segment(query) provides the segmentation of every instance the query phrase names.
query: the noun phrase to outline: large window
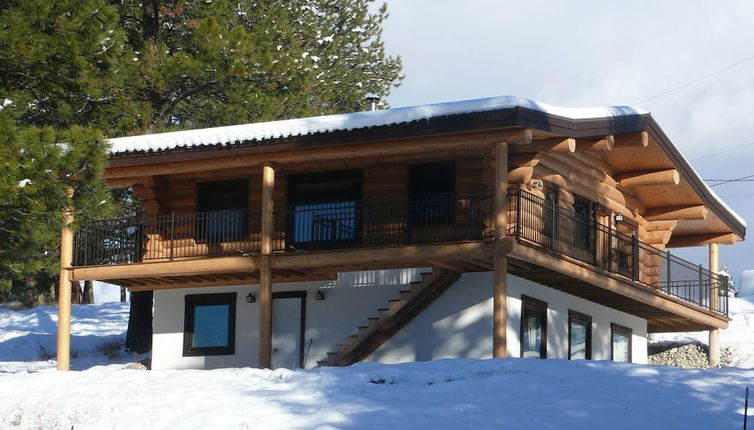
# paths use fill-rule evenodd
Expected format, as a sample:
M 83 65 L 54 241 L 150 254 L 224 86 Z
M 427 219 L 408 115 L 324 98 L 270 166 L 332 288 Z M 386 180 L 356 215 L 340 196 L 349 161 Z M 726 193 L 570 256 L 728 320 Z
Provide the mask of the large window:
M 221 294 L 211 294 L 189 295 L 185 296 L 184 352 L 183 356 L 228 355 L 234 354 L 235 338 L 235 323 L 236 293 L 225 293 Z
M 196 240 L 212 243 L 243 240 L 247 233 L 248 185 L 248 179 L 199 183 L 197 187 L 197 203 Z
M 591 359 L 592 317 L 575 311 L 569 310 L 569 359 L 573 360 L 578 359 Z
M 358 170 L 294 175 L 289 176 L 288 200 L 290 204 L 288 228 L 292 246 L 299 248 L 325 248 L 338 244 L 357 243 L 359 235 L 359 211 L 362 193 L 362 172 Z
M 632 358 L 631 354 L 632 346 L 631 348 L 632 329 L 624 327 L 617 324 L 611 324 L 611 360 L 619 362 L 631 362 Z
M 527 296 L 522 296 L 521 334 L 520 332 L 521 346 L 521 357 L 526 358 L 547 358 L 547 303 Z
M 409 223 L 413 227 L 446 225 L 455 224 L 455 162 L 441 162 L 417 164 L 409 166 Z

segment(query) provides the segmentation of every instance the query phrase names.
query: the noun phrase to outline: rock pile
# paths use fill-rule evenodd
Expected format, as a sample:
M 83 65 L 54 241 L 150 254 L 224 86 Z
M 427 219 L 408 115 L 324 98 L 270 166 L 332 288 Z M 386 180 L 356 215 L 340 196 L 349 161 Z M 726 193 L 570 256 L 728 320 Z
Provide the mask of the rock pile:
M 658 342 L 649 344 L 648 349 L 649 356 L 648 363 L 654 365 L 665 365 L 686 368 L 709 368 L 708 359 L 708 346 L 700 342 Z M 721 363 L 720 367 L 729 367 L 731 360 L 731 355 L 728 348 L 723 348 L 721 352 Z

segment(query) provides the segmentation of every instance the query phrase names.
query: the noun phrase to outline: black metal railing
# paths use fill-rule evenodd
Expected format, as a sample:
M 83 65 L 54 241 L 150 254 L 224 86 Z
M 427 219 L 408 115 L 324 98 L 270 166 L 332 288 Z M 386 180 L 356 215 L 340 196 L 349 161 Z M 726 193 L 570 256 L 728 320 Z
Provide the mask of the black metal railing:
M 221 211 L 163 215 L 151 217 L 142 215 L 126 219 L 108 219 L 90 222 L 80 228 L 75 234 L 74 257 L 74 266 L 81 266 L 136 263 L 142 261 L 201 256 L 223 256 L 254 252 L 260 249 L 260 238 L 261 218 L 259 212 L 250 212 L 246 210 L 225 210 Z
M 527 242 L 594 266 L 655 288 L 664 293 L 701 307 L 725 315 L 728 311 L 727 280 L 706 269 L 638 240 L 636 236 L 623 233 L 597 222 L 593 218 L 583 215 L 521 189 L 512 189 L 509 193 L 509 214 L 513 215 L 510 221 L 508 234 Z
M 492 238 L 493 192 L 486 191 L 438 194 L 399 198 L 289 205 L 274 212 L 272 246 L 276 252 L 296 252 L 361 247 L 377 247 L 487 239 Z M 83 226 L 76 232 L 74 265 L 79 266 L 135 263 L 141 261 L 203 256 L 224 256 L 260 252 L 261 216 L 259 211 L 232 210 L 185 214 L 173 214 L 154 217 L 140 216 L 127 219 L 110 219 L 93 222 Z

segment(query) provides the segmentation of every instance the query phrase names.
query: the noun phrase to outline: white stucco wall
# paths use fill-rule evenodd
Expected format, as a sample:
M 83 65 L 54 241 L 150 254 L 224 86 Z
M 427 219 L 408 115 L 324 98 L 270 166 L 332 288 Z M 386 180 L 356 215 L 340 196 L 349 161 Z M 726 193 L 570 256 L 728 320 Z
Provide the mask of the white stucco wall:
M 490 358 L 492 354 L 492 272 L 465 273 L 461 279 L 405 327 L 373 353 L 367 360 L 391 363 L 460 357 L 469 358 Z M 520 341 L 519 336 L 522 294 L 547 302 L 548 306 L 547 325 L 547 357 L 568 359 L 568 310 L 573 310 L 592 316 L 592 360 L 610 360 L 610 349 L 611 323 L 615 323 L 632 329 L 632 360 L 637 363 L 647 363 L 646 334 L 646 320 L 540 285 L 512 275 L 508 275 L 508 311 L 507 348 L 511 357 L 520 357 Z
M 258 366 L 258 303 L 248 304 L 244 299 L 250 291 L 258 296 L 259 285 L 155 290 L 155 303 L 152 369 L 216 368 L 223 367 Z M 367 360 L 390 363 L 460 357 L 469 358 L 490 358 L 492 353 L 492 272 L 466 274 L 423 312 L 370 356 Z M 393 298 L 425 269 L 341 273 L 337 281 L 276 284 L 273 291 L 307 291 L 304 351 L 308 350 L 305 368 L 313 367 L 359 326 L 363 325 Z M 519 356 L 520 296 L 524 294 L 548 302 L 548 358 L 567 358 L 568 345 L 567 330 L 569 309 L 589 315 L 593 318 L 592 334 L 593 360 L 610 359 L 610 323 L 616 323 L 633 329 L 632 356 L 634 362 L 646 364 L 646 321 L 642 319 L 509 275 L 508 290 L 508 350 L 513 357 Z M 182 357 L 185 294 L 237 292 L 235 355 L 226 356 Z M 327 297 L 322 302 L 314 299 L 316 290 L 321 288 Z
M 258 297 L 259 285 L 236 286 L 162 290 L 154 291 L 154 305 L 152 369 L 207 369 L 229 367 L 258 366 L 258 303 L 246 304 L 246 295 L 252 292 Z M 404 269 L 341 273 L 336 281 L 285 283 L 275 284 L 273 291 L 307 291 L 304 341 L 307 368 L 316 366 L 316 361 L 324 359 L 327 353 L 335 350 L 337 344 L 342 343 L 359 326 L 366 325 L 368 317 L 378 315 L 377 309 L 387 306 L 389 299 L 397 298 L 405 285 L 419 278 L 419 273 L 427 269 Z M 185 302 L 184 297 L 188 294 L 206 294 L 232 292 L 237 292 L 236 317 L 236 342 L 234 355 L 195 357 L 182 357 Z M 319 288 L 325 293 L 325 300 L 320 301 L 314 300 L 314 294 Z

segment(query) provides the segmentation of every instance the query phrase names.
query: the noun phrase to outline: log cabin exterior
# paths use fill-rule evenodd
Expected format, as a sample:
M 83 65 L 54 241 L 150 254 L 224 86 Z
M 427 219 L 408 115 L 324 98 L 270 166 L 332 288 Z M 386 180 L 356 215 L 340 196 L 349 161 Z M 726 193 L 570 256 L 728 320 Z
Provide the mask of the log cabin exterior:
M 709 190 L 648 113 L 626 107 L 591 109 L 556 108 L 513 97 L 498 98 L 112 139 L 111 158 L 104 175 L 111 188 L 132 186 L 143 212 L 132 219 L 104 220 L 79 228 L 61 268 L 68 280 L 103 280 L 135 291 L 154 291 L 153 368 L 206 368 L 230 366 L 291 367 L 350 364 L 362 360 L 390 362 L 456 357 L 535 357 L 619 359 L 646 363 L 646 335 L 651 332 L 711 330 L 727 327 L 727 292 L 717 275 L 717 244 L 732 244 L 745 238 L 745 223 Z M 677 258 L 670 248 L 708 245 L 711 259 L 706 267 Z

